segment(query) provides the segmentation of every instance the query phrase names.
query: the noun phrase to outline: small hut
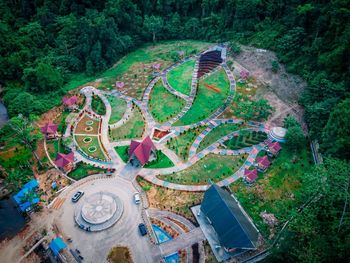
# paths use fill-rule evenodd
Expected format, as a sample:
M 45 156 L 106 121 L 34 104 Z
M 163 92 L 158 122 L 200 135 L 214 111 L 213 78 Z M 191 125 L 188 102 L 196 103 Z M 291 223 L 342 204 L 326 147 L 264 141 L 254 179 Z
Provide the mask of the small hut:
M 74 154 L 75 153 L 71 152 L 68 154 L 58 153 L 56 158 L 55 161 L 56 166 L 63 171 L 67 173 L 69 173 L 74 167 Z
M 48 139 L 54 139 L 58 137 L 57 128 L 58 130 L 58 125 L 57 125 L 53 123 L 49 122 L 50 123 L 46 123 L 42 128 L 41 126 L 41 131 L 47 140 Z

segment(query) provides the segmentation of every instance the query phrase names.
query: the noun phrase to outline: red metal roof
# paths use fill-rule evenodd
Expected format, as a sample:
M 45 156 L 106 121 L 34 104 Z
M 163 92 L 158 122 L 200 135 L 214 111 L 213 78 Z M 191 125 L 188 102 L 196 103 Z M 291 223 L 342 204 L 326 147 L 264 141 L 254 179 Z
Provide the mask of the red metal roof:
M 129 161 L 134 154 L 141 164 L 142 165 L 143 165 L 149 161 L 149 158 L 151 154 L 151 151 L 157 149 L 148 135 L 142 142 L 139 142 L 132 140 L 130 146 L 128 153 L 129 157 Z
M 256 180 L 257 178 L 257 169 L 249 170 L 250 169 L 245 169 L 244 174 L 244 175 L 249 182 L 252 182 Z
M 74 162 L 74 153 L 72 152 L 68 154 L 58 153 L 56 158 L 55 163 L 59 168 L 62 168 L 68 164 Z
M 270 166 L 270 162 L 268 158 L 268 156 L 264 155 L 266 156 L 260 157 L 259 157 L 256 159 L 258 164 L 259 165 L 264 167 L 268 167 Z
M 72 96 L 70 97 L 64 97 L 63 99 L 63 103 L 68 106 L 71 106 L 77 103 L 77 98 L 76 96 Z
M 46 134 L 55 134 L 57 131 L 58 125 L 55 124 L 50 122 L 51 123 L 46 123 L 45 126 L 41 127 L 41 131 Z
M 279 143 L 280 142 L 272 142 L 274 143 L 269 143 L 268 146 L 271 151 L 275 152 L 279 152 L 282 148 Z

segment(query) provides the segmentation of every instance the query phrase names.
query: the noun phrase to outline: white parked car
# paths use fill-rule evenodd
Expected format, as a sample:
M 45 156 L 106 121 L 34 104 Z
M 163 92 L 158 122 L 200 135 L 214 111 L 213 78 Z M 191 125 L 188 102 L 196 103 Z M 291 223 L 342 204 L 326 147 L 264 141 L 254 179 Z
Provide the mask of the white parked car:
M 140 204 L 141 202 L 140 194 L 137 192 L 135 193 L 134 194 L 133 198 L 134 196 L 134 200 L 135 204 Z

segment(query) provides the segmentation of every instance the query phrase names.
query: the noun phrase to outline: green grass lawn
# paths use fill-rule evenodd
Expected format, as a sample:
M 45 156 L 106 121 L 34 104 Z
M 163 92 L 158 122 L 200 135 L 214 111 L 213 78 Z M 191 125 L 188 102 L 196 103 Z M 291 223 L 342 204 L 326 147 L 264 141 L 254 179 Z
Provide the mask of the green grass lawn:
M 174 166 L 174 165 L 170 159 L 160 150 L 157 150 L 156 153 L 157 156 L 156 159 L 144 165 L 144 168 L 166 168 Z M 129 147 L 129 145 L 125 146 L 119 146 L 115 147 L 115 149 L 118 154 L 125 163 L 127 163 L 129 159 L 128 153 Z
M 95 95 L 96 96 L 92 96 L 92 100 L 91 105 L 93 111 L 97 114 L 101 115 L 105 115 L 106 113 L 106 108 L 103 102 L 99 96 Z
M 224 70 L 220 69 L 212 74 L 206 78 L 200 81 L 196 96 L 192 106 L 189 110 L 180 120 L 174 124 L 178 126 L 191 124 L 202 120 L 209 116 L 213 113 L 221 106 L 222 106 L 228 95 L 230 87 L 228 78 Z M 221 91 L 218 93 L 206 87 L 204 84 L 212 85 L 217 87 Z
M 274 214 L 281 224 L 290 217 L 297 207 L 298 205 L 293 197 L 299 194 L 298 193 L 302 186 L 301 182 L 304 174 L 310 171 L 312 164 L 311 154 L 306 147 L 297 154 L 291 153 L 284 149 L 280 153 L 273 162 L 270 168 L 262 175 L 260 174 L 257 181 L 254 186 L 248 187 L 240 180 L 232 184 L 230 188 L 259 229 L 266 238 L 269 234 L 269 230 L 267 225 L 263 223 L 260 213 L 266 210 L 266 212 Z
M 214 182 L 220 181 L 226 178 L 231 175 L 240 168 L 246 159 L 248 155 L 230 156 L 222 156 L 213 154 L 209 154 L 190 167 L 180 172 L 174 174 L 162 176 L 158 176 L 159 178 L 166 181 L 174 183 L 190 185 L 202 185 L 208 183 L 209 179 Z
M 107 170 L 97 167 L 95 167 L 91 165 L 80 162 L 76 165 L 76 168 L 69 173 L 68 176 L 76 180 L 78 180 L 93 174 L 103 173 Z
M 239 130 L 241 127 L 241 125 L 236 124 L 232 124 L 224 123 L 226 124 L 222 124 L 216 127 L 204 137 L 199 146 L 197 152 L 199 152 L 202 150 L 203 150 L 221 138 L 230 133 Z
M 99 144 L 98 136 L 88 136 L 75 135 L 75 139 L 80 148 L 83 152 L 89 156 L 91 156 L 94 158 L 105 160 L 105 157 L 103 152 Z M 88 137 L 92 138 L 92 141 L 88 143 L 86 143 L 82 140 L 86 137 Z M 95 146 L 97 150 L 95 152 L 91 152 L 87 149 L 92 146 Z
M 48 152 L 50 156 L 51 160 L 55 161 L 58 152 L 67 154 L 68 153 L 71 151 L 67 151 L 67 150 L 61 143 L 61 139 L 56 139 L 58 140 L 48 140 L 46 143 Z
M 141 138 L 144 130 L 145 124 L 142 114 L 140 110 L 137 106 L 134 106 L 132 110 L 132 116 L 127 120 L 125 124 L 118 128 L 110 130 L 110 138 L 114 141 L 126 139 L 139 138 Z
M 267 139 L 267 134 L 263 132 L 258 132 L 252 131 L 254 132 L 245 132 L 237 137 L 233 137 L 233 138 L 223 143 L 227 146 L 227 148 L 232 150 L 236 150 L 258 144 L 263 141 Z
M 122 118 L 124 113 L 126 110 L 127 104 L 125 100 L 118 98 L 114 96 L 109 96 L 107 97 L 111 105 L 112 112 L 110 117 L 109 124 L 113 124 L 117 122 Z
M 127 163 L 129 158 L 128 153 L 129 145 L 124 145 L 126 146 L 118 146 L 114 148 L 115 150 L 124 162 Z
M 194 68 L 195 64 L 195 60 L 192 59 L 184 63 L 170 71 L 167 75 L 167 78 L 169 83 L 171 87 L 180 92 L 186 95 L 190 95 L 191 87 L 192 75 Z
M 144 168 L 164 168 L 173 167 L 174 165 L 172 161 L 160 150 L 156 150 L 156 159 L 150 162 L 145 164 Z
M 187 160 L 189 151 L 189 149 L 195 139 L 206 127 L 207 126 L 200 126 L 202 127 L 198 127 L 190 129 L 186 131 L 178 136 L 174 138 L 171 138 L 167 143 L 168 148 L 174 151 L 180 157 L 184 160 Z
M 161 81 L 158 81 L 153 88 L 150 96 L 149 107 L 152 114 L 154 118 L 157 122 L 161 123 L 165 122 L 178 114 L 182 109 L 185 105 L 185 101 L 183 99 L 176 96 L 170 93 L 163 85 Z

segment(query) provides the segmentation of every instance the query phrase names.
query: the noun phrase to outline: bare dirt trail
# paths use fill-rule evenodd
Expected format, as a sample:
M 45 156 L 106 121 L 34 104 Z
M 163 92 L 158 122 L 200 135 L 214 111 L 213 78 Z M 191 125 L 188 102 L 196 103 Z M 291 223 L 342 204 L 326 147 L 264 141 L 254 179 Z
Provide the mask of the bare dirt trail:
M 279 63 L 279 69 L 275 74 L 272 70 L 272 61 L 278 61 L 278 60 L 274 52 L 269 51 L 247 46 L 241 46 L 241 54 L 234 56 L 235 68 L 245 69 L 250 72 L 250 75 L 256 78 L 258 86 L 256 98 L 264 98 L 268 100 L 271 106 L 275 107 L 275 112 L 270 117 L 267 123 L 273 126 L 282 126 L 284 117 L 288 115 L 293 115 L 302 125 L 305 130 L 306 126 L 303 119 L 303 108 L 298 103 L 299 98 L 307 84 L 300 77 L 286 72 L 285 66 Z

